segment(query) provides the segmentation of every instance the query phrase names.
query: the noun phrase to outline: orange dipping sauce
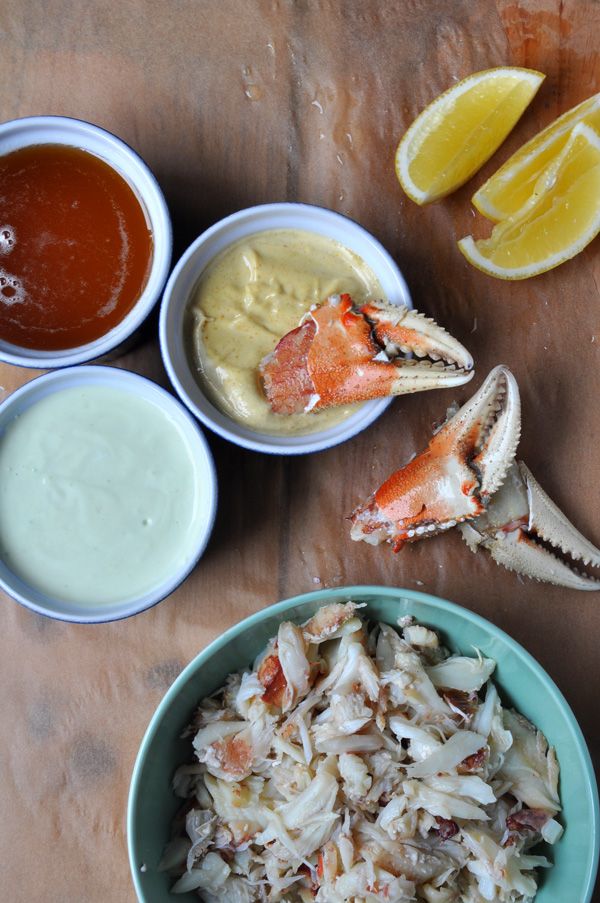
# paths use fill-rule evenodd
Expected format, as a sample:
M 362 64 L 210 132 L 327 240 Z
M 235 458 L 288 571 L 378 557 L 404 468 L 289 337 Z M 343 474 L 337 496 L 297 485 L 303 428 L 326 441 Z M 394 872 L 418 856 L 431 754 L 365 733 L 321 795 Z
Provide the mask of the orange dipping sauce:
M 148 280 L 153 256 L 153 236 L 141 203 L 125 179 L 103 160 L 84 150 L 61 145 L 45 144 L 26 147 L 0 157 L 0 338 L 22 347 L 50 351 L 70 349 L 96 340 L 122 321 L 138 300 Z

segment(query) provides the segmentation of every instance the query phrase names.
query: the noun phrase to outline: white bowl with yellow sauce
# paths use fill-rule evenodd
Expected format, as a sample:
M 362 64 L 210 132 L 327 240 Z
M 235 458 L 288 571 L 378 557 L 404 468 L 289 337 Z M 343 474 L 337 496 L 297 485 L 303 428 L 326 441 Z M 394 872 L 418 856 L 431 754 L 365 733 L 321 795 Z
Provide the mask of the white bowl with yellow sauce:
M 201 557 L 210 536 L 216 511 L 217 487 L 212 455 L 195 419 L 177 399 L 153 382 L 132 372 L 108 366 L 83 366 L 52 371 L 25 384 L 0 404 L 0 587 L 17 601 L 39 613 L 71 622 L 104 622 L 131 616 L 164 599 L 185 579 Z
M 370 233 L 348 218 L 326 208 L 294 203 L 276 203 L 244 209 L 218 222 L 201 235 L 181 257 L 168 280 L 161 305 L 159 329 L 162 355 L 170 380 L 183 402 L 204 425 L 235 444 L 257 451 L 284 454 L 309 453 L 342 443 L 370 425 L 391 402 L 387 399 L 293 415 L 274 415 L 260 388 L 258 367 L 263 357 L 273 351 L 282 336 L 296 327 L 311 305 L 325 301 L 329 294 L 347 292 L 360 304 L 380 297 L 412 308 L 409 291 L 400 270 L 387 251 Z

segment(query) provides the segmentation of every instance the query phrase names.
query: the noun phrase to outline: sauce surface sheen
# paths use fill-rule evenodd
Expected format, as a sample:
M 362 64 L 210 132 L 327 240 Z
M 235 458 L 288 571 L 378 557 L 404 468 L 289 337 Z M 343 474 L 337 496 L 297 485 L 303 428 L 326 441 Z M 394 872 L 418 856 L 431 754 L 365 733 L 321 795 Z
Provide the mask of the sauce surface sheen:
M 101 158 L 81 149 L 51 143 L 26 147 L 0 157 L 0 338 L 22 347 L 47 351 L 65 350 L 97 340 L 122 321 L 136 303 L 148 279 L 153 255 L 153 237 L 142 205 L 126 180 Z
M 274 414 L 260 388 L 258 367 L 263 357 L 272 352 L 283 335 L 298 326 L 303 316 L 312 305 L 323 302 L 329 294 L 348 292 L 357 303 L 385 297 L 375 274 L 359 256 L 334 239 L 305 230 L 278 229 L 255 233 L 231 245 L 210 262 L 200 277 L 188 307 L 186 329 L 188 335 L 190 360 L 201 384 L 214 404 L 234 419 L 255 430 L 271 434 L 303 434 L 317 432 L 338 424 L 357 410 L 356 405 L 341 406 L 320 411 L 286 416 Z
M 63 389 L 36 402 L 8 424 L 0 441 L 0 554 L 5 564 L 29 585 L 64 602 L 90 605 L 109 604 L 138 597 L 158 585 L 192 554 L 196 538 L 196 513 L 201 491 L 197 467 L 192 450 L 176 424 L 155 403 L 119 389 L 94 385 Z

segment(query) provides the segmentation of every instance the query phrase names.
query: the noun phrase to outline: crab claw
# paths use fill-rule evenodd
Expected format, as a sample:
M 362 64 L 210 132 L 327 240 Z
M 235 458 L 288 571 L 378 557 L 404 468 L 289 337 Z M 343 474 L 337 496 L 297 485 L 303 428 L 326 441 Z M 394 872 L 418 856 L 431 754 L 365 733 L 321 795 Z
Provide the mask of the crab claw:
M 395 551 L 399 550 L 405 542 L 435 535 L 482 513 L 491 495 L 499 489 L 514 457 L 520 436 L 520 399 L 516 380 L 507 367 L 498 365 L 490 374 L 477 392 L 434 436 L 427 449 L 394 474 L 362 505 L 351 516 L 351 538 L 375 545 L 385 541 L 393 542 Z
M 430 389 L 460 385 L 472 378 L 473 359 L 465 348 L 432 320 L 417 312 L 384 301 L 370 302 L 357 309 L 348 294 L 333 294 L 322 304 L 313 306 L 299 327 L 284 336 L 273 352 L 263 359 L 259 369 L 263 390 L 275 414 L 291 414 Z M 398 355 L 412 352 L 418 357 L 430 356 L 431 360 L 408 360 Z
M 600 590 L 600 580 L 578 571 L 573 565 L 579 561 L 584 566 L 600 567 L 600 552 L 568 520 L 547 495 L 522 461 L 514 461 L 502 486 L 490 501 L 484 513 L 472 520 L 459 525 L 462 535 L 473 552 L 480 547 L 487 549 L 495 561 L 509 569 L 538 580 L 570 588 L 588 590 Z M 541 543 L 549 544 L 571 559 L 573 566 L 555 555 Z

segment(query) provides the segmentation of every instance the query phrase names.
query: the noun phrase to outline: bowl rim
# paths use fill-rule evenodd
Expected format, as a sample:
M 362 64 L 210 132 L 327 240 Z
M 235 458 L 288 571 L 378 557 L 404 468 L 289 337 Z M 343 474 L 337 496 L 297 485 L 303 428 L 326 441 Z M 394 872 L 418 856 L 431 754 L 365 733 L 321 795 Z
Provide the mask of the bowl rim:
M 228 441 L 253 451 L 282 455 L 305 454 L 327 449 L 356 436 L 374 422 L 393 401 L 392 397 L 364 402 L 358 410 L 336 426 L 314 433 L 290 436 L 262 433 L 244 426 L 217 408 L 206 396 L 190 371 L 180 331 L 181 322 L 193 286 L 210 260 L 224 248 L 249 235 L 278 228 L 290 228 L 323 234 L 333 238 L 336 226 L 343 233 L 337 240 L 364 258 L 365 253 L 353 248 L 346 232 L 351 232 L 357 245 L 361 244 L 382 262 L 382 274 L 366 261 L 379 279 L 385 274 L 387 284 L 396 284 L 390 300 L 413 308 L 411 294 L 403 274 L 395 260 L 379 240 L 355 220 L 328 207 L 298 202 L 276 202 L 251 206 L 232 213 L 208 227 L 188 246 L 174 266 L 164 289 L 159 313 L 159 340 L 162 358 L 170 380 L 180 398 L 205 427 Z M 304 221 L 304 225 L 293 224 L 261 225 L 259 220 L 271 217 Z M 209 250 L 199 266 L 195 264 L 196 257 L 208 246 Z M 232 238 L 219 243 L 219 235 L 232 231 Z M 324 224 L 321 233 L 319 223 Z
M 111 604 L 87 607 L 61 603 L 55 609 L 53 600 L 30 587 L 0 561 L 0 589 L 17 602 L 34 612 L 52 619 L 81 624 L 105 623 L 124 619 L 147 610 L 166 598 L 180 586 L 199 562 L 210 540 L 216 517 L 218 497 L 218 485 L 215 464 L 209 445 L 198 423 L 176 397 L 152 380 L 136 372 L 120 367 L 92 364 L 53 370 L 35 377 L 17 389 L 0 402 L 0 442 L 7 425 L 17 416 L 32 405 L 56 392 L 80 385 L 99 385 L 122 390 L 149 401 L 173 421 L 189 449 L 198 481 L 203 480 L 202 505 L 203 527 L 198 533 L 197 540 L 187 561 L 159 585 L 135 599 Z M 5 570 L 9 572 L 11 579 L 6 579 Z
M 232 639 L 267 618 L 275 618 L 280 622 L 286 620 L 286 615 L 291 609 L 319 602 L 327 604 L 337 600 L 358 599 L 362 597 L 385 597 L 429 609 L 468 621 L 474 626 L 498 638 L 527 667 L 532 670 L 548 689 L 571 731 L 589 788 L 590 818 L 590 836 L 592 840 L 586 852 L 584 896 L 577 903 L 591 903 L 599 865 L 600 809 L 598 786 L 590 753 L 582 731 L 568 702 L 554 680 L 528 651 L 501 628 L 477 613 L 458 604 L 428 593 L 410 589 L 378 585 L 358 585 L 315 590 L 285 599 L 253 613 L 225 630 L 190 661 L 163 696 L 146 729 L 138 751 L 131 775 L 126 818 L 128 853 L 132 878 L 140 903 L 146 899 L 139 875 L 138 841 L 135 814 L 141 790 L 142 775 L 148 753 L 165 713 L 191 678 Z
M 136 303 L 120 322 L 97 340 L 70 349 L 51 351 L 25 348 L 0 339 L 0 360 L 17 367 L 36 369 L 51 369 L 94 361 L 116 352 L 127 343 L 147 318 L 159 301 L 171 267 L 173 247 L 173 231 L 169 209 L 163 192 L 155 175 L 139 153 L 114 133 L 98 125 L 75 117 L 42 114 L 16 118 L 0 123 L 0 141 L 10 142 L 12 132 L 19 138 L 13 142 L 15 146 L 0 151 L 1 157 L 23 147 L 39 144 L 63 144 L 69 147 L 79 147 L 101 158 L 119 174 L 133 190 L 152 228 L 153 236 L 153 257 L 146 285 Z M 52 139 L 35 140 L 36 135 L 51 130 L 57 132 Z M 97 146 L 93 150 L 76 140 L 78 135 Z M 131 171 L 125 172 L 122 159 L 128 160 Z M 135 170 L 135 179 L 131 174 Z

